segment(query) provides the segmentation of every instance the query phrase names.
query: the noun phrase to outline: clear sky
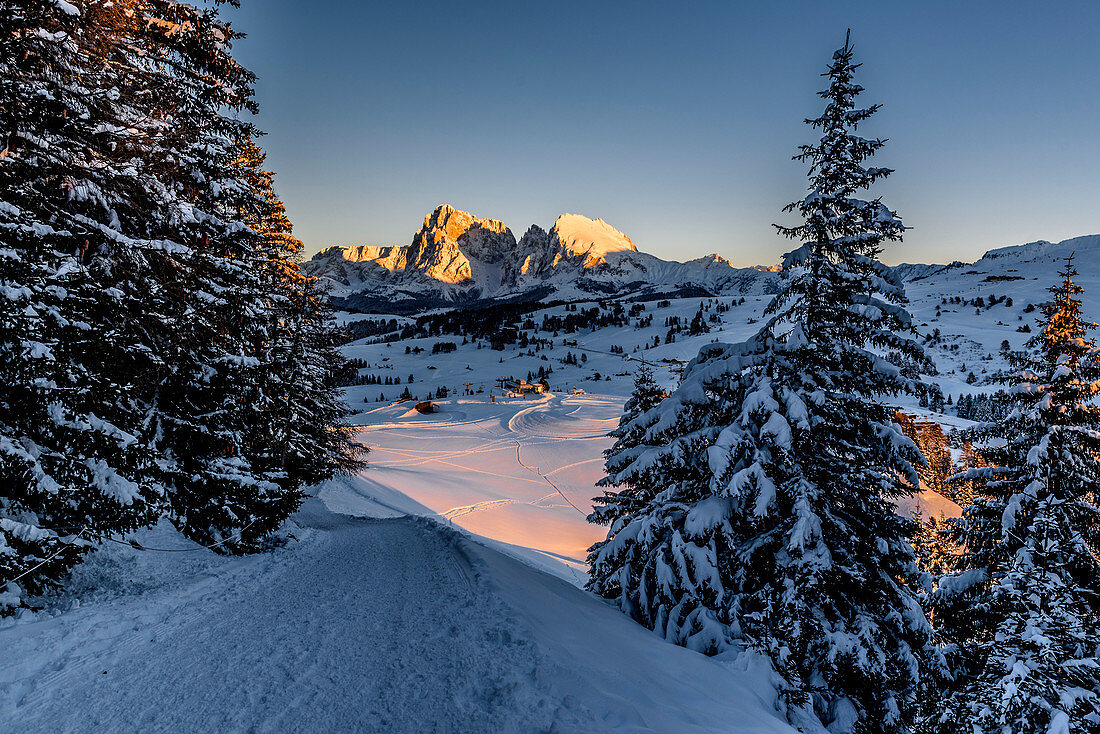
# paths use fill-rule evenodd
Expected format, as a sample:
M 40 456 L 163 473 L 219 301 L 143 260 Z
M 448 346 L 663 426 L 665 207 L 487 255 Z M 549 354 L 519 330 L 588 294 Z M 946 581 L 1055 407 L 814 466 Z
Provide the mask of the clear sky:
M 789 159 L 797 145 L 815 139 L 802 119 L 820 113 L 820 74 L 851 26 L 866 101 L 885 105 L 863 132 L 891 139 L 875 161 L 897 171 L 878 191 L 913 230 L 883 255 L 886 262 L 974 259 L 993 246 L 1100 233 L 1100 2 L 820 2 L 477 1 L 242 0 L 243 9 L 229 12 L 236 28 L 250 35 L 237 44 L 237 56 L 259 75 L 262 139 L 297 233 L 311 252 L 331 244 L 407 244 L 428 211 L 441 202 L 506 222 L 518 237 L 532 222 L 547 227 L 565 210 L 603 219 L 627 233 L 643 251 L 680 260 L 716 252 L 741 265 L 775 262 L 787 248 L 770 224 L 789 220 L 780 208 L 805 190 L 804 166 Z

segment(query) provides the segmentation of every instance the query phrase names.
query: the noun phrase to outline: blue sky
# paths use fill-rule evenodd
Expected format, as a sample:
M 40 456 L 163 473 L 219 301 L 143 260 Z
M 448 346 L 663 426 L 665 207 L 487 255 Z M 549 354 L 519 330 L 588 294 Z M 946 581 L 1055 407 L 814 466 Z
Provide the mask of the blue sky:
M 741 265 L 775 262 L 788 247 L 769 225 L 791 220 L 779 210 L 805 190 L 805 169 L 789 159 L 798 144 L 814 140 L 802 119 L 820 112 L 821 71 L 850 26 L 867 102 L 885 105 L 864 132 L 891 139 L 875 162 L 897 170 L 877 191 L 913 230 L 883 255 L 887 262 L 974 259 L 993 246 L 1100 233 L 1100 4 L 1089 2 L 569 2 L 353 2 L 346 0 L 243 0 L 243 9 L 228 14 L 249 37 L 238 42 L 236 55 L 259 75 L 260 125 L 280 192 L 309 253 L 329 244 L 406 244 L 428 211 L 441 202 L 506 222 L 518 236 L 532 222 L 548 227 L 564 210 L 604 219 L 628 234 L 643 251 L 680 260 L 716 252 Z

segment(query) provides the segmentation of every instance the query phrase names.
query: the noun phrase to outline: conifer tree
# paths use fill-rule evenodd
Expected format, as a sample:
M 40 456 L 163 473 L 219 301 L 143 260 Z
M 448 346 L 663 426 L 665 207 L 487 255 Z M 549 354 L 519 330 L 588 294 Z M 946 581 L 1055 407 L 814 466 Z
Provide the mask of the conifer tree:
M 914 441 L 924 458 L 924 462 L 916 468 L 922 487 L 945 497 L 949 496 L 948 479 L 954 474 L 951 456 L 948 446 L 948 438 L 938 423 L 931 421 L 919 420 L 900 412 L 895 418 L 904 435 Z
M 164 145 L 173 154 L 159 175 L 177 212 L 166 221 L 166 237 L 185 246 L 175 258 L 180 267 L 170 274 L 166 296 L 175 333 L 173 342 L 158 345 L 166 355 L 164 370 L 157 377 L 155 445 L 161 455 L 159 480 L 166 488 L 171 517 L 185 535 L 201 543 L 234 550 L 248 549 L 282 522 L 298 501 L 274 468 L 262 466 L 267 447 L 249 444 L 252 407 L 262 407 L 264 374 L 270 367 L 258 350 L 270 336 L 265 301 L 264 240 L 240 215 L 259 195 L 248 186 L 236 164 L 239 141 L 248 140 L 255 131 L 238 113 L 256 111 L 252 90 L 254 76 L 231 57 L 234 34 L 218 15 L 217 5 L 202 8 L 166 0 L 148 0 L 142 8 L 149 29 L 141 39 L 145 52 L 165 61 L 153 84 L 176 93 L 168 108 L 172 123 L 165 133 Z
M 240 114 L 255 111 L 251 74 L 232 58 L 233 32 L 219 17 L 217 0 L 200 7 L 170 0 L 0 0 L 0 389 L 0 614 L 9 613 L 31 596 L 56 584 L 96 538 L 133 530 L 167 513 L 189 537 L 227 552 L 254 548 L 299 505 L 302 484 L 359 466 L 346 415 L 328 376 L 336 359 L 334 333 L 314 286 L 298 272 L 284 210 L 249 146 L 256 131 Z M 286 438 L 258 428 L 275 408 L 304 422 L 292 451 Z M 302 376 L 291 399 L 273 389 L 286 374 Z
M 625 404 L 618 426 L 611 434 L 616 440 L 612 447 L 603 452 L 608 465 L 618 466 L 617 458 L 625 452 L 642 444 L 644 440 L 644 426 L 638 425 L 636 419 L 659 405 L 666 395 L 654 378 L 653 369 L 646 363 L 642 363 L 636 374 L 633 390 L 630 397 Z M 605 497 L 595 500 L 604 506 L 597 509 L 590 521 L 606 524 L 618 515 L 618 511 L 611 509 L 616 502 L 615 496 L 625 500 L 624 496 L 620 493 L 605 493 Z M 605 477 L 597 486 L 612 486 Z
M 132 27 L 122 4 L 90 3 L 82 10 L 69 3 L 0 1 L 0 227 L 0 615 L 10 613 L 30 596 L 54 586 L 98 537 L 131 530 L 151 520 L 159 492 L 148 478 L 152 452 L 134 436 L 144 414 L 131 377 L 155 361 L 150 352 L 135 346 L 148 322 L 132 317 L 142 289 L 115 287 L 111 270 L 97 256 L 114 245 L 120 226 L 135 216 L 146 182 L 136 165 L 120 165 L 115 151 L 126 136 L 141 139 L 155 131 L 120 96 L 141 83 L 140 74 L 128 74 L 114 66 L 111 29 Z M 114 263 L 117 270 L 134 266 L 132 260 Z
M 961 717 L 973 721 L 974 732 L 1033 731 L 1096 731 L 1100 724 L 1100 658 L 1094 632 L 1100 622 L 1100 548 L 1096 532 L 1100 519 L 1096 498 L 1100 487 L 1100 410 L 1094 400 L 1100 388 L 1100 353 L 1087 332 L 1096 326 L 1081 319 L 1080 293 L 1071 256 L 1062 272 L 1062 282 L 1050 288 L 1053 299 L 1043 307 L 1042 327 L 1015 358 L 1017 370 L 1009 379 L 1018 408 L 1002 421 L 975 429 L 974 438 L 987 443 L 983 453 L 990 466 L 969 470 L 963 478 L 983 480 L 976 496 L 954 528 L 954 538 L 965 549 L 956 571 L 940 580 L 933 606 L 938 630 L 953 652 L 954 680 L 950 693 L 940 701 L 932 720 L 937 731 L 949 731 Z
M 591 558 L 594 579 L 615 579 L 592 587 L 606 596 L 618 596 L 623 608 L 673 641 L 710 651 L 738 636 L 767 654 L 787 683 L 783 695 L 790 716 L 814 715 L 832 732 L 909 732 L 921 677 L 937 662 L 930 629 L 916 596 L 924 581 L 910 543 L 916 524 L 898 515 L 894 502 L 917 490 L 919 453 L 894 422 L 894 409 L 879 402 L 881 396 L 917 392 L 917 383 L 902 375 L 901 365 L 924 364 L 900 283 L 877 258 L 883 241 L 900 239 L 904 225 L 883 203 L 858 197 L 891 170 L 863 165 L 885 142 L 856 136 L 854 129 L 879 107 L 857 108 L 851 45 L 846 42 L 828 66 L 825 113 L 808 123 L 822 132 L 818 144 L 803 146 L 797 158 L 810 164 L 810 194 L 786 208 L 803 216 L 804 224 L 779 231 L 804 243 L 784 258 L 790 281 L 768 308 L 768 324 L 746 344 L 706 346 L 685 372 L 683 384 L 656 412 L 636 419 L 647 443 L 609 464 L 609 481 L 646 488 L 647 505 L 617 519 Z
M 313 484 L 339 472 L 348 473 L 362 468 L 366 449 L 352 441 L 353 429 L 349 422 L 350 411 L 335 388 L 336 378 L 349 364 L 338 350 L 339 337 L 328 302 L 316 279 L 302 273 L 297 261 L 303 244 L 292 235 L 293 227 L 274 189 L 274 173 L 263 168 L 266 156 L 250 137 L 241 143 L 236 163 L 252 195 L 250 210 L 241 211 L 241 217 L 262 239 L 260 264 L 265 286 L 263 330 L 256 344 L 262 361 L 270 366 L 250 412 L 253 429 L 251 443 L 268 447 L 263 457 L 264 464 L 286 474 L 281 481 L 296 490 L 304 484 Z
M 950 572 L 954 567 L 959 551 L 957 544 L 953 540 L 949 528 L 949 521 L 942 512 L 939 516 L 932 516 L 925 520 L 919 515 L 913 519 L 920 525 L 914 540 L 914 547 L 919 568 L 934 577 Z M 927 594 L 922 596 L 922 601 L 927 601 Z
M 604 452 L 609 475 L 628 466 L 632 457 L 632 450 L 645 444 L 648 425 L 638 419 L 658 406 L 666 395 L 655 380 L 652 368 L 643 362 L 636 374 L 633 390 L 625 405 L 617 427 L 610 435 L 616 439 L 614 444 Z M 652 496 L 639 496 L 639 490 L 645 493 L 645 484 L 636 486 L 626 480 L 619 486 L 608 476 L 597 482 L 597 486 L 612 487 L 614 491 L 605 491 L 604 496 L 594 499 L 594 511 L 587 517 L 591 523 L 614 526 L 617 520 L 644 506 Z M 621 596 L 622 588 L 617 575 L 620 571 L 615 564 L 601 559 L 604 542 L 594 544 L 589 550 L 592 570 L 587 588 L 607 597 Z
M 616 489 L 595 500 L 599 505 L 588 519 L 609 526 L 607 538 L 589 549 L 590 590 L 618 603 L 623 612 L 677 644 L 711 654 L 724 650 L 739 631 L 732 591 L 736 589 L 729 562 L 736 556 L 738 543 L 733 528 L 723 519 L 733 511 L 728 493 L 715 490 L 707 455 L 726 426 L 736 421 L 744 396 L 743 384 L 729 377 L 754 364 L 764 349 L 761 344 L 752 356 L 744 345 L 709 344 L 686 368 L 681 386 L 652 409 L 623 419 L 615 433 L 619 436 L 607 455 L 607 476 L 599 484 Z

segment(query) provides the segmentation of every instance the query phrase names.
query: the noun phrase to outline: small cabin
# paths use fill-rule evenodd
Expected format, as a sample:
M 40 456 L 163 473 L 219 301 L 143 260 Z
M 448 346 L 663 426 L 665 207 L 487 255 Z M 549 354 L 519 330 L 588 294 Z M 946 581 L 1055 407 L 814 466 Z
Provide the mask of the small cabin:
M 423 414 L 429 414 L 438 412 L 437 406 L 429 400 L 418 402 L 415 406 L 416 411 Z
M 526 379 L 520 379 L 518 380 L 510 380 L 505 383 L 505 387 L 513 393 L 519 396 L 529 393 L 535 393 L 540 394 L 548 391 L 549 387 L 545 380 L 533 383 L 529 383 Z

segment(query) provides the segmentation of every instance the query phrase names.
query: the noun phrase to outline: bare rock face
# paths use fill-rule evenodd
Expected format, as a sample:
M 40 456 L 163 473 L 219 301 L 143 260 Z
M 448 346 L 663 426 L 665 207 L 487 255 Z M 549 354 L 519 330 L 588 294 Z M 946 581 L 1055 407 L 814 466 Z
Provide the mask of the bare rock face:
M 448 205 L 441 205 L 425 217 L 424 224 L 414 237 L 407 254 L 405 270 L 417 272 L 436 281 L 452 284 L 460 284 L 473 278 L 471 258 L 488 263 L 497 263 L 516 249 L 516 241 L 510 230 L 499 220 L 477 218 L 467 212 L 459 211 Z
M 505 278 L 510 283 L 526 276 L 533 276 L 545 271 L 550 262 L 550 238 L 546 230 L 537 225 L 531 225 L 521 238 L 516 249 L 516 253 L 509 264 Z
M 374 246 L 365 245 L 356 247 L 340 248 L 327 248 L 324 252 L 335 249 L 341 249 L 343 259 L 352 262 L 371 262 L 388 271 L 403 270 L 405 266 L 405 258 L 408 248 L 397 246 Z
M 609 255 L 614 261 L 620 253 L 629 255 L 638 252 L 633 242 L 624 234 L 600 219 L 590 219 L 581 215 L 563 214 L 558 218 L 549 232 L 536 225 L 532 225 L 520 240 L 509 271 L 513 281 L 560 274 L 604 269 L 609 264 Z

